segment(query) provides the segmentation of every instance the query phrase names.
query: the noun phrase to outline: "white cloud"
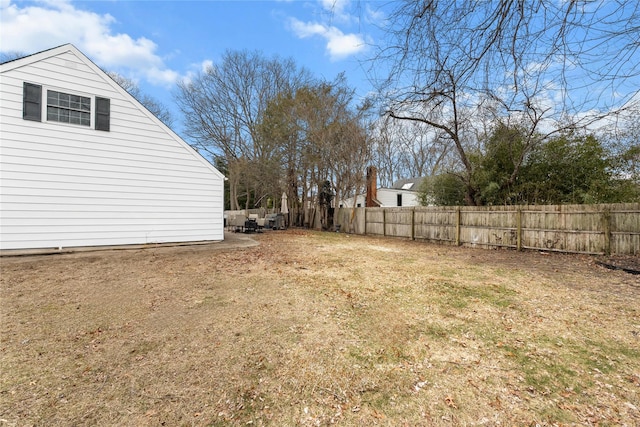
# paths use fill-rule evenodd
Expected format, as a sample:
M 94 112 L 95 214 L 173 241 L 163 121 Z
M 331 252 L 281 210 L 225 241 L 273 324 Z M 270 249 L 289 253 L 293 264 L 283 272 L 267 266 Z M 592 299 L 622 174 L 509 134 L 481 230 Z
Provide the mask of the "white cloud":
M 114 34 L 111 27 L 116 23 L 116 19 L 107 13 L 103 15 L 80 9 L 73 5 L 70 0 L 43 0 L 34 5 L 22 7 L 8 0 L 0 0 L 0 36 L 2 52 L 18 52 L 30 54 L 68 43 L 73 44 L 103 68 L 116 71 L 126 70 L 131 73 L 144 77 L 153 84 L 169 85 L 175 82 L 179 74 L 167 68 L 161 56 L 156 53 L 157 45 L 152 41 L 143 37 L 135 39 L 127 34 Z
M 319 23 L 308 22 L 306 23 L 294 18 L 290 18 L 290 24 L 293 31 L 299 38 L 306 38 L 314 36 L 320 36 L 326 40 L 326 48 L 329 55 L 332 60 L 339 60 L 358 53 L 362 51 L 366 48 L 365 42 L 361 35 L 355 34 L 344 34 L 341 30 L 334 26 L 330 26 Z
M 295 18 L 291 18 L 291 27 L 298 37 L 302 38 L 306 38 L 315 35 L 324 35 L 327 31 L 327 27 L 321 24 L 315 23 L 305 23 Z
M 189 69 L 182 75 L 178 77 L 177 81 L 188 85 L 192 83 L 194 79 L 197 79 L 197 76 L 202 73 L 205 73 L 214 66 L 214 61 L 210 59 L 206 59 L 198 63 L 193 63 L 189 65 Z
M 175 83 L 180 77 L 179 73 L 175 71 L 166 68 L 162 69 L 158 68 L 151 68 L 146 72 L 146 76 L 149 82 L 160 85 L 171 84 Z
M 201 64 L 201 70 L 202 72 L 206 72 L 211 68 L 212 68 L 214 63 L 213 62 L 212 60 L 203 60 Z
M 329 10 L 327 11 L 343 12 L 345 8 L 349 3 L 349 0 L 320 0 L 321 3 L 324 9 Z
M 300 19 L 295 17 L 289 17 L 288 22 L 289 30 L 299 38 L 309 38 L 318 37 L 323 38 L 326 42 L 325 48 L 328 55 L 332 61 L 338 61 L 365 51 L 371 38 L 363 33 L 346 30 L 355 26 L 360 28 L 363 20 L 369 21 L 373 18 L 378 18 L 383 15 L 374 14 L 367 4 L 366 17 L 357 15 L 362 15 L 362 3 L 349 0 L 317 0 L 315 6 L 311 6 L 311 10 L 314 17 L 309 20 Z
M 328 39 L 327 48 L 333 58 L 342 58 L 362 51 L 365 47 L 364 41 L 360 35 L 354 34 L 344 34 L 335 27 L 331 27 L 325 37 Z
M 366 4 L 366 16 L 368 21 L 370 22 L 379 23 L 381 22 L 385 19 L 386 15 L 380 8 L 372 8 L 370 4 Z
M 323 9 L 330 13 L 332 18 L 339 21 L 346 22 L 350 22 L 351 16 L 346 10 L 350 3 L 350 0 L 320 0 Z

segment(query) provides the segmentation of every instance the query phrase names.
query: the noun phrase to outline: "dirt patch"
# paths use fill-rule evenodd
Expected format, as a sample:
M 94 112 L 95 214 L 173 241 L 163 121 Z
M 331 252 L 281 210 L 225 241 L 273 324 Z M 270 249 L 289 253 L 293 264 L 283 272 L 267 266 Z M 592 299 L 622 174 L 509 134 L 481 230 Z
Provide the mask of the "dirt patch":
M 260 245 L 238 249 L 190 246 L 80 253 L 1 259 L 0 421 L 5 425 L 483 425 L 640 425 L 640 277 L 599 266 L 595 257 L 527 252 L 474 250 L 408 241 L 293 230 L 252 235 Z

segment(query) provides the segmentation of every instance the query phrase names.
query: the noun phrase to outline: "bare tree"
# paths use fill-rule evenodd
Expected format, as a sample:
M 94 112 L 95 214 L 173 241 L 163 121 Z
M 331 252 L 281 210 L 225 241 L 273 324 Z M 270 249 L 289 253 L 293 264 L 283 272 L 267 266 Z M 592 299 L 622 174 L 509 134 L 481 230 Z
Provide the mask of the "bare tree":
M 262 138 L 258 128 L 269 102 L 282 93 L 291 92 L 310 80 L 309 71 L 298 68 L 292 60 L 266 59 L 258 52 L 241 52 L 227 51 L 220 62 L 192 78 L 179 83 L 175 98 L 185 118 L 186 133 L 194 143 L 196 148 L 215 157 L 223 157 L 228 164 L 229 174 L 231 209 L 239 209 L 240 192 L 244 189 L 246 197 L 244 208 L 251 208 L 251 193 L 259 200 L 264 200 L 262 192 L 274 191 L 262 185 L 273 180 L 274 157 L 279 149 L 270 140 Z
M 373 162 L 377 167 L 377 176 L 380 187 L 390 187 L 396 180 L 401 178 L 405 174 L 401 167 L 402 149 L 400 142 L 395 135 L 396 122 L 387 116 L 377 121 L 372 130 L 373 152 Z
M 166 125 L 170 127 L 173 125 L 173 118 L 169 109 L 158 100 L 142 92 L 138 84 L 133 80 L 112 71 L 105 71 L 111 78 L 136 99 L 146 108 Z
M 441 136 L 441 132 L 437 132 L 432 128 L 422 123 L 414 121 L 399 121 L 385 115 L 378 123 L 376 134 L 376 159 L 379 172 L 378 176 L 382 186 L 389 186 L 398 179 L 416 177 L 431 176 L 440 169 L 450 153 L 449 146 Z
M 629 107 L 638 93 L 636 78 L 640 75 L 640 61 L 638 56 L 640 25 L 640 6 L 636 0 L 601 2 L 538 0 L 502 0 L 481 2 L 454 0 L 446 2 L 408 0 L 401 2 L 389 19 L 390 44 L 378 53 L 376 68 L 386 67 L 389 77 L 378 86 L 385 99 L 386 113 L 391 118 L 421 123 L 440 133 L 454 150 L 466 188 L 466 203 L 477 204 L 479 192 L 472 179 L 474 166 L 468 155 L 482 147 L 478 135 L 487 134 L 486 120 L 526 129 L 523 150 L 514 159 L 513 173 L 500 185 L 507 186 L 513 183 L 527 154 L 553 132 L 587 126 L 608 115 Z

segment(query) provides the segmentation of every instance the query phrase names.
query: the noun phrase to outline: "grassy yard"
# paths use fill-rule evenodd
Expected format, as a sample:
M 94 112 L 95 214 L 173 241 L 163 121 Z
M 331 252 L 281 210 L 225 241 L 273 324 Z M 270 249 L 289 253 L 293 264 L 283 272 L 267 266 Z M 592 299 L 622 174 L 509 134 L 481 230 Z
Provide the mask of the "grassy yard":
M 0 426 L 47 425 L 160 426 L 272 425 L 276 426 L 443 425 L 640 425 L 640 277 L 599 267 L 590 257 L 530 252 L 476 250 L 399 240 L 291 230 L 256 235 L 260 245 L 242 249 L 219 249 L 214 245 L 96 252 L 0 259 Z

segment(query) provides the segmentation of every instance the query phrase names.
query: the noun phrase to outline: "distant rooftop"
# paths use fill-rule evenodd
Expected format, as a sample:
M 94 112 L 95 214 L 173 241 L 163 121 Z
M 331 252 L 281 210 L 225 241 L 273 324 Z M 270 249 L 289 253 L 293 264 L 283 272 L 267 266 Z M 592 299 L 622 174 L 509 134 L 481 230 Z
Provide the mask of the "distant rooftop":
M 399 189 L 413 191 L 418 191 L 419 188 L 424 178 L 422 177 L 414 177 L 416 178 L 402 179 L 397 181 L 392 185 L 391 189 Z

